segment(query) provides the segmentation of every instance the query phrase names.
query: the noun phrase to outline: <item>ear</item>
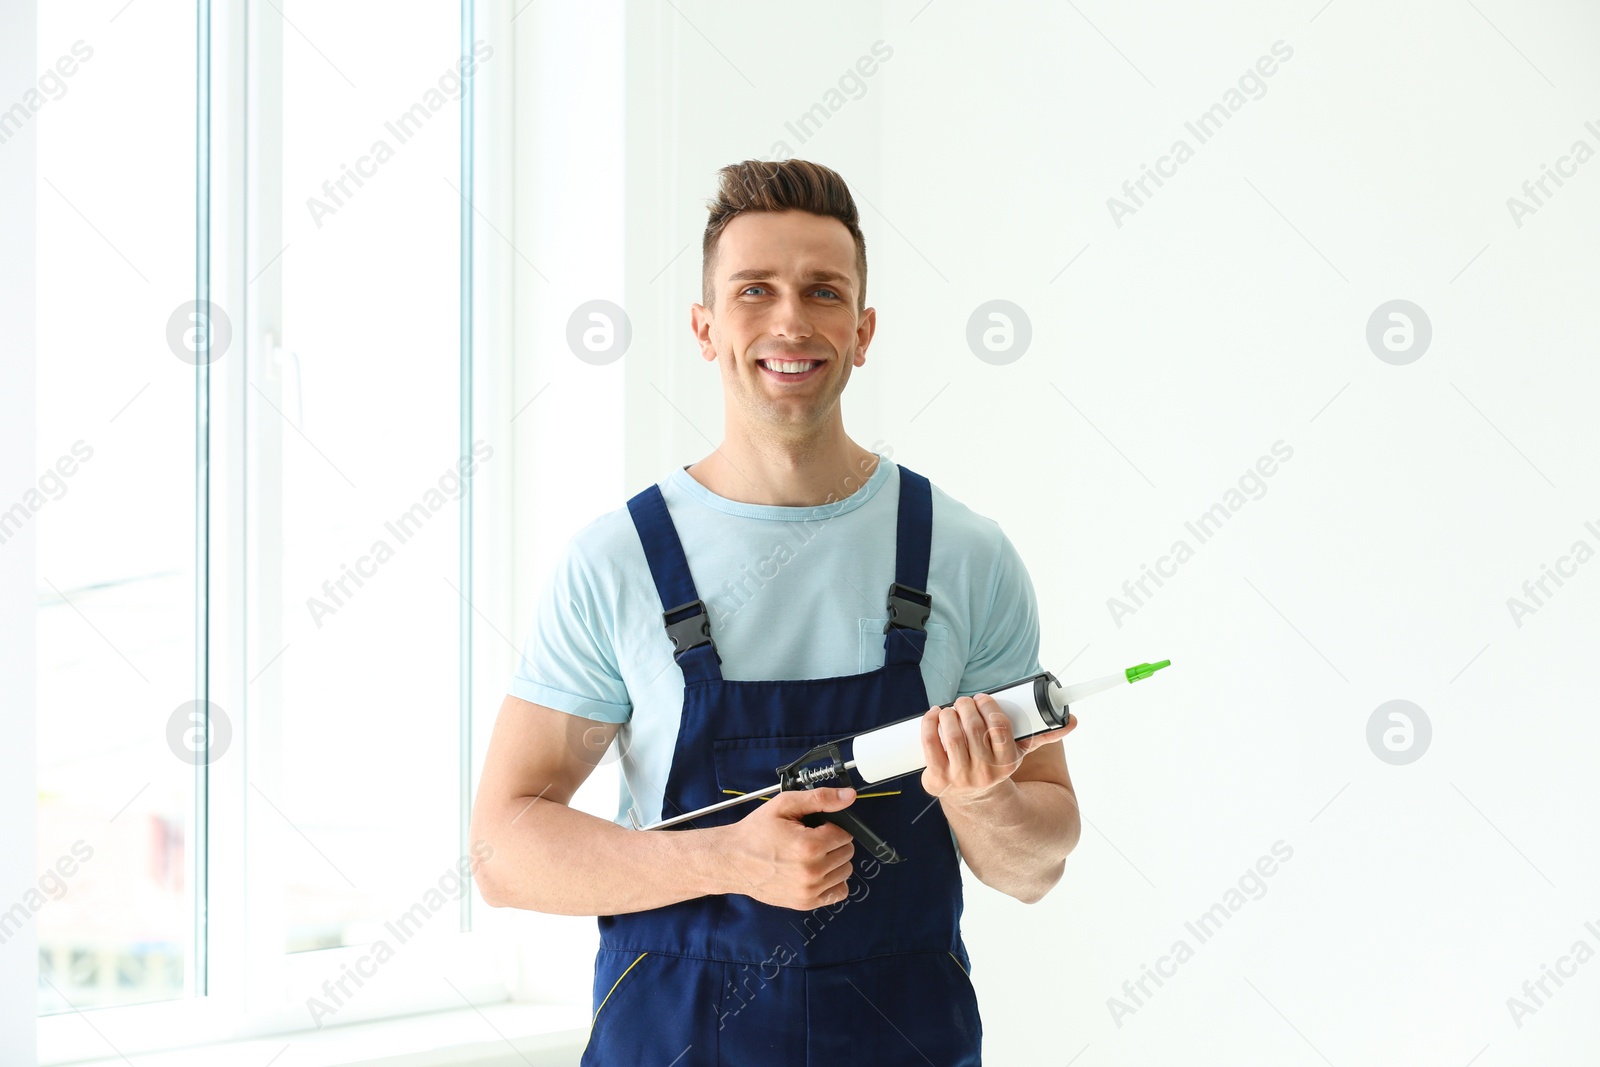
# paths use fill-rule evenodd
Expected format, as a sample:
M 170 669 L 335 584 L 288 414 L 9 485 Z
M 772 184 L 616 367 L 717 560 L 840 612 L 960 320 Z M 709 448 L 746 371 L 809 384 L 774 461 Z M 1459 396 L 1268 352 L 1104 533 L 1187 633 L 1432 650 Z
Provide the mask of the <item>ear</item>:
M 691 305 L 691 330 L 700 347 L 702 358 L 708 362 L 715 362 L 718 355 L 710 337 L 713 326 L 713 313 L 699 303 Z
M 857 343 L 853 366 L 858 367 L 865 365 L 867 351 L 875 332 L 875 308 L 868 307 L 863 313 L 857 328 Z

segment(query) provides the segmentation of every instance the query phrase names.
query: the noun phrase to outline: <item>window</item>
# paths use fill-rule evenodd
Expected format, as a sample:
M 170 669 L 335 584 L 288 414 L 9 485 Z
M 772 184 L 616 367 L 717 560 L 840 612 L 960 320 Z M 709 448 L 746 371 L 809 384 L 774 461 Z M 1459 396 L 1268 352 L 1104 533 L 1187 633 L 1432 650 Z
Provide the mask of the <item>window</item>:
M 402 18 L 373 19 L 371 8 L 280 0 L 284 19 L 300 30 L 282 35 L 279 247 L 253 247 L 252 266 L 282 281 L 251 298 L 282 325 L 276 395 L 252 396 L 272 444 L 261 449 L 259 473 L 278 497 L 277 515 L 260 513 L 257 561 L 264 599 L 276 583 L 279 618 L 257 615 L 278 637 L 254 643 L 264 681 L 281 709 L 281 750 L 294 756 L 273 787 L 254 779 L 251 790 L 279 810 L 284 828 L 283 941 L 287 951 L 368 944 L 461 854 L 459 763 L 436 758 L 460 746 L 460 671 L 447 668 L 460 645 L 462 458 L 460 287 L 461 199 L 460 11 L 447 4 L 422 6 Z M 465 916 L 457 909 L 432 923 L 459 928 Z M 484 462 L 468 445 L 469 473 Z
M 142 1020 L 149 1039 L 117 1042 L 127 1055 L 170 1043 L 175 1024 L 190 1042 L 251 1028 L 310 1026 L 504 998 L 503 950 L 473 937 L 472 884 L 462 874 L 474 759 L 471 712 L 505 682 L 503 650 L 486 669 L 477 632 L 495 514 L 471 486 L 511 459 L 499 431 L 481 424 L 486 380 L 474 375 L 475 91 L 495 51 L 474 29 L 474 4 L 426 6 L 393 19 L 380 6 L 204 0 L 199 4 L 40 5 L 40 64 L 67 57 L 39 114 L 39 456 L 53 466 L 26 520 L 39 523 L 39 868 L 54 870 L 39 910 L 41 1016 L 41 1050 L 48 1060 L 105 1052 L 68 1032 L 73 1009 L 97 1008 Z
M 178 5 L 137 6 L 118 17 L 75 5 L 41 5 L 38 48 L 45 102 L 35 115 L 38 152 L 38 458 L 46 467 L 35 512 L 37 543 L 38 861 L 44 899 L 38 911 L 41 1013 L 182 997 L 195 980 L 196 775 L 167 745 L 169 722 L 180 745 L 193 737 L 187 707 L 197 694 L 197 580 L 203 561 L 196 531 L 196 373 L 164 343 L 168 322 L 194 292 L 196 212 L 193 176 L 195 160 L 195 10 Z M 124 92 L 129 83 L 142 83 L 148 96 Z M 179 313 L 179 333 L 187 339 L 192 325 Z M 145 166 L 107 165 L 138 158 Z

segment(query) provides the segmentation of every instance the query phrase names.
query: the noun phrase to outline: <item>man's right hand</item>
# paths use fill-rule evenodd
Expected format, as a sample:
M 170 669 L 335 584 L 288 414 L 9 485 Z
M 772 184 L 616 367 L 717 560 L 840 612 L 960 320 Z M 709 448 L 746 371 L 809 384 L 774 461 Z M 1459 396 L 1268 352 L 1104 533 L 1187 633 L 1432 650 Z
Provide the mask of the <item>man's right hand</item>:
M 848 894 L 846 882 L 852 871 L 853 837 L 831 821 L 809 828 L 800 819 L 813 812 L 841 810 L 855 801 L 853 788 L 817 788 L 781 791 L 767 799 L 740 821 L 710 831 L 717 835 L 716 847 L 729 869 L 727 892 L 744 894 L 768 904 L 807 912 L 845 899 Z

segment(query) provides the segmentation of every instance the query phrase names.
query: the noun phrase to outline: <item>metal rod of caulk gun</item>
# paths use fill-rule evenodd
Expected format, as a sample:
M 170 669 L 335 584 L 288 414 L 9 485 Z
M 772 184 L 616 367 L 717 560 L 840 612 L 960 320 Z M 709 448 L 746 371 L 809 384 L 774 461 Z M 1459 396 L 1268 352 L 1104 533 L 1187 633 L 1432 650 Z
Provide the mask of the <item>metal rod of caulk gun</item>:
M 1062 687 L 1048 671 L 997 688 L 990 694 L 1010 720 L 1014 738 L 1020 740 L 1064 726 L 1068 720 L 1070 704 L 1123 684 L 1130 684 L 1146 678 L 1170 664 L 1170 659 L 1152 663 L 1143 663 L 1103 677 Z M 918 771 L 926 766 L 920 745 L 920 714 L 854 736 L 852 748 L 854 758 L 842 764 L 845 770 L 853 769 L 869 785 Z M 675 825 L 780 792 L 781 782 L 764 789 L 748 793 L 641 827 L 628 811 L 636 829 L 653 830 Z
M 772 795 L 781 790 L 781 782 L 772 786 L 758 791 L 746 793 L 712 805 L 654 823 L 640 829 L 659 829 L 672 826 L 733 807 L 745 802 Z M 844 769 L 849 770 L 856 766 L 856 760 L 850 760 L 843 764 Z

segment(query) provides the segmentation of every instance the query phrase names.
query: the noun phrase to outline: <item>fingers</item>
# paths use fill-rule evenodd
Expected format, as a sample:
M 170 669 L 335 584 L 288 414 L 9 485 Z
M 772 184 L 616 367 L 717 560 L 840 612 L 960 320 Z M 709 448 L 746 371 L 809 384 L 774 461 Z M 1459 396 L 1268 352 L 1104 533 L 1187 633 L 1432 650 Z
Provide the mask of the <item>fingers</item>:
M 938 720 L 938 734 L 946 753 L 949 767 L 950 777 L 955 780 L 964 780 L 969 773 L 973 758 L 969 748 L 968 728 L 963 723 L 962 703 L 972 706 L 970 698 L 959 698 L 954 706 L 940 709 Z
M 817 811 L 832 811 L 848 807 L 855 800 L 855 790 L 849 787 L 837 788 L 822 787 L 813 789 L 781 790 L 778 795 L 788 807 L 791 813 L 807 813 Z
M 933 780 L 960 782 L 979 776 L 974 773 L 984 766 L 1014 769 L 1029 752 L 1063 738 L 1077 726 L 1076 716 L 1070 713 L 1064 726 L 1019 740 L 1015 738 L 1010 719 L 991 695 L 979 692 L 975 697 L 959 697 L 952 706 L 930 708 L 922 717 L 921 730 L 925 762 Z
M 853 872 L 852 864 L 848 859 L 827 872 L 824 878 L 824 884 L 828 886 L 821 895 L 824 901 L 830 903 L 842 900 L 848 893 L 848 878 Z
M 922 719 L 921 730 L 925 762 L 928 769 L 940 777 L 948 777 L 950 770 L 950 763 L 938 729 L 942 710 L 936 707 L 929 709 Z
M 855 848 L 853 838 L 849 838 L 842 844 L 828 851 L 825 855 L 830 870 L 834 869 L 843 864 L 847 863 L 852 859 Z
M 1043 733 L 1032 735 L 1019 743 L 1024 754 L 1044 745 L 1059 740 L 1076 728 L 1078 721 L 1075 716 L 1069 712 L 1068 721 L 1064 726 Z
M 1024 754 L 1017 747 L 1009 719 L 991 695 L 979 693 L 976 697 L 959 697 L 952 708 L 943 709 L 942 717 L 952 724 L 945 732 L 956 739 L 957 750 L 951 750 L 952 769 L 963 767 L 970 771 L 982 766 L 997 767 L 1013 767 Z
M 980 692 L 974 699 L 975 709 L 983 725 L 983 743 L 991 764 L 1010 766 L 1020 760 L 1023 751 L 1018 748 L 1009 719 L 992 696 Z
M 851 805 L 855 799 L 856 791 L 850 787 L 842 787 L 815 791 L 828 793 L 819 803 L 819 810 L 833 811 L 842 809 Z

